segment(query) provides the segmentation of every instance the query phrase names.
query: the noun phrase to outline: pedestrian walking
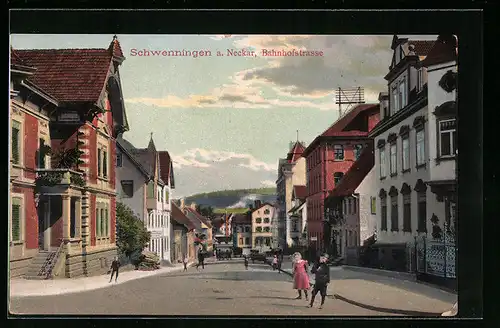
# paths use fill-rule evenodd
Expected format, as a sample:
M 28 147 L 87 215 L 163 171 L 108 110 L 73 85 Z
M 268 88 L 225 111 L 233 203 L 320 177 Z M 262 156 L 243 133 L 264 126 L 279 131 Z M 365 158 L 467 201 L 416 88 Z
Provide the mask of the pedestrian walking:
M 188 270 L 187 266 L 188 262 L 188 257 L 185 255 L 183 259 L 184 270 L 182 271 L 186 271 Z
M 272 262 L 272 267 L 274 272 L 278 267 L 278 259 L 277 255 L 274 255 Z
M 199 267 L 201 264 L 203 270 L 204 268 L 204 255 L 202 250 L 200 249 L 198 253 L 198 261 L 197 266 L 196 266 L 199 271 Z
M 244 259 L 244 261 L 245 269 L 248 270 L 248 264 L 249 266 L 248 258 L 245 254 Z
M 278 256 L 278 271 L 281 275 L 281 270 L 283 259 L 283 255 L 281 251 L 280 252 Z
M 313 288 L 310 302 L 309 307 L 312 307 L 316 296 L 319 291 L 321 298 L 321 302 L 320 309 L 323 307 L 325 300 L 327 292 L 327 287 L 330 282 L 330 270 L 327 264 L 328 260 L 328 255 L 324 254 L 319 258 L 319 263 L 314 265 L 311 272 L 315 274 L 315 283 Z
M 110 270 L 111 270 L 110 282 L 109 280 L 110 284 L 114 275 L 115 277 L 115 282 L 117 282 L 117 280 L 119 272 L 120 263 L 117 256 L 116 255 L 111 264 Z
M 294 278 L 293 288 L 298 290 L 298 297 L 295 299 L 302 299 L 302 290 L 305 295 L 305 299 L 308 300 L 308 290 L 310 287 L 310 283 L 308 273 L 307 274 L 308 266 L 307 261 L 303 260 L 301 255 L 298 251 L 294 254 L 293 273 L 293 280 Z

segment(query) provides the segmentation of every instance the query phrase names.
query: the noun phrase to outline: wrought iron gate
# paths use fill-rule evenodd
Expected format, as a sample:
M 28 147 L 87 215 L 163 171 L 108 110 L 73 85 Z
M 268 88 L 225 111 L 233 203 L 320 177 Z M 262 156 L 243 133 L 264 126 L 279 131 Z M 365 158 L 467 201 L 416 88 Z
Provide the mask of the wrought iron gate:
M 415 238 L 415 242 L 407 244 L 408 256 L 410 260 L 409 271 L 428 274 L 448 278 L 456 278 L 456 259 L 458 251 L 458 247 L 456 246 L 454 237 L 450 233 L 444 232 L 442 238 L 436 239 L 430 239 L 425 236 L 419 236 Z

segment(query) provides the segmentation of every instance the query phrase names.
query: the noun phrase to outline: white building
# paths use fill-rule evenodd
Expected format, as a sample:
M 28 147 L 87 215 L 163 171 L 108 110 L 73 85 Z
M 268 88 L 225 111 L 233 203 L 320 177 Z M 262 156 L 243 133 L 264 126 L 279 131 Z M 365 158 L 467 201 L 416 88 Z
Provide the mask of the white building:
M 457 90 L 456 81 L 453 75 L 458 73 L 457 56 L 457 37 L 451 36 L 440 36 L 421 65 L 427 68 L 428 84 L 428 111 L 430 170 L 430 177 L 427 183 L 443 205 L 436 213 L 440 227 L 444 229 L 444 221 L 450 229 L 454 229 L 454 222 L 456 202 L 456 167 L 457 141 L 456 122 L 457 108 L 456 104 Z
M 307 187 L 304 185 L 293 185 L 292 199 L 292 203 L 293 207 L 289 210 L 288 214 L 290 219 L 290 235 L 292 242 L 291 246 L 306 246 L 307 244 L 306 223 L 307 225 Z
M 430 168 L 433 160 L 430 155 L 429 131 L 433 128 L 429 127 L 427 70 L 419 65 L 434 45 L 434 41 L 416 41 L 394 37 L 392 43 L 393 56 L 389 73 L 384 77 L 388 82 L 388 96 L 381 94 L 381 121 L 369 135 L 374 138 L 375 152 L 376 187 L 372 196 L 377 198 L 377 243 L 404 243 L 413 241 L 415 236 L 429 232 L 432 228 L 431 217 L 440 207 L 435 196 L 425 184 L 430 178 Z
M 289 214 L 289 211 L 293 208 L 292 199 L 293 186 L 298 185 L 306 185 L 306 159 L 302 155 L 305 148 L 303 143 L 296 141 L 291 147 L 286 159 L 280 159 L 279 161 L 277 187 L 278 220 L 277 225 L 278 246 L 284 248 L 292 246 L 293 242 L 291 232 L 292 227 Z
M 171 205 L 169 200 L 172 196 L 172 189 L 174 189 L 173 168 L 168 152 L 164 151 L 158 152 L 151 137 L 148 147 L 144 149 L 138 149 L 124 139 L 117 139 L 116 186 L 119 201 L 131 208 L 144 223 L 151 235 L 151 239 L 148 246 L 149 250 L 158 254 L 163 262 L 170 262 L 170 248 L 171 228 L 170 221 Z

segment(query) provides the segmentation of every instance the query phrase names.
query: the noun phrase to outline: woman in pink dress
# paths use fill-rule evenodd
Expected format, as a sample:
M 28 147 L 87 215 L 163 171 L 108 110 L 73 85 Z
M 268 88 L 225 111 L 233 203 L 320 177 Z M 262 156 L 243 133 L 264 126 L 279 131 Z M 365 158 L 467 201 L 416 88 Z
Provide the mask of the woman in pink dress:
M 307 272 L 308 266 L 307 261 L 303 260 L 301 254 L 297 252 L 294 254 L 293 273 L 293 277 L 294 281 L 293 288 L 298 290 L 298 296 L 296 299 L 302 299 L 302 291 L 304 291 L 305 297 L 308 301 L 308 289 L 310 288 L 310 284 L 309 277 Z

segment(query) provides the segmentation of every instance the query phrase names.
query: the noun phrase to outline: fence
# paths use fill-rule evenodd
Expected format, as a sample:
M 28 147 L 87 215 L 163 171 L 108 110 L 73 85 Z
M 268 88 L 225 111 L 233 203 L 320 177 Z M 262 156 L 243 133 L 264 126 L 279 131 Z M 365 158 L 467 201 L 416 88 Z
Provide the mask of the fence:
M 446 278 L 456 278 L 456 260 L 458 252 L 458 247 L 456 247 L 454 238 L 448 233 L 443 233 L 442 237 L 438 239 L 429 239 L 424 236 L 415 237 L 414 242 L 407 243 L 407 255 L 408 271 L 411 272 L 426 274 Z

